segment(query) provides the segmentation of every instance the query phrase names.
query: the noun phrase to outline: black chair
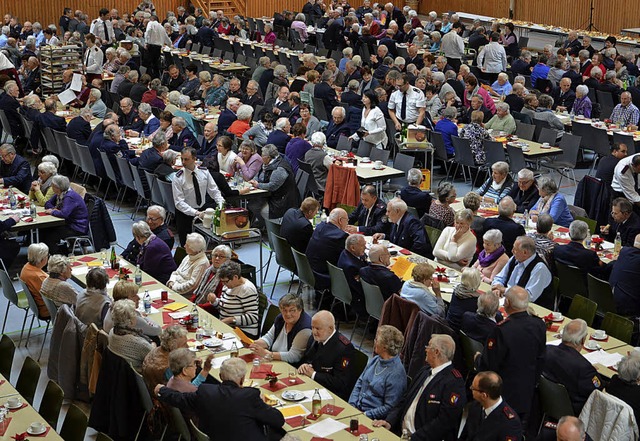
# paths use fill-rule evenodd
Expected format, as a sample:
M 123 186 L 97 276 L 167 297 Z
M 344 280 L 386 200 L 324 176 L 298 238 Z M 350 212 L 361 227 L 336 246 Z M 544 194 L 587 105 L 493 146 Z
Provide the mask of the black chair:
M 522 149 L 513 145 L 507 144 L 507 152 L 509 159 L 510 169 L 517 172 L 522 169 L 527 167 L 525 158 Z
M 471 184 L 471 190 L 475 186 L 475 179 L 471 175 L 471 168 L 478 168 L 475 162 L 471 148 L 470 139 L 462 138 L 455 136 L 451 137 L 455 153 L 454 162 L 457 164 L 454 173 L 454 177 L 457 173 L 458 167 L 462 165 L 463 175 L 466 182 L 465 167 L 469 169 L 469 176 Z
M 451 171 L 454 160 L 454 158 L 449 158 L 447 154 L 446 147 L 441 133 L 433 131 L 429 133 L 431 133 L 431 141 L 433 145 L 434 149 L 434 160 L 442 161 L 445 173 L 445 177 L 441 181 L 447 179 Z
M 486 161 L 486 168 L 490 169 L 491 165 L 497 162 L 501 161 L 506 162 L 506 155 L 505 151 L 504 146 L 502 142 L 489 140 L 483 140 L 483 146 L 485 151 Z
M 541 163 L 543 167 L 551 168 L 560 174 L 560 179 L 558 183 L 559 187 L 564 176 L 563 172 L 567 174 L 571 173 L 573 182 L 577 185 L 574 169 L 576 166 L 581 141 L 581 137 L 570 134 L 564 134 L 558 146 L 562 149 L 562 153 L 560 156 L 556 157 L 554 161 Z
M 627 147 L 627 154 L 632 155 L 636 153 L 635 140 L 634 142 L 633 136 L 630 136 L 620 131 L 613 131 L 613 144 L 625 144 Z
M 516 122 L 517 129 L 516 130 L 516 135 L 520 138 L 533 141 L 535 133 L 535 125 L 527 124 L 523 122 Z

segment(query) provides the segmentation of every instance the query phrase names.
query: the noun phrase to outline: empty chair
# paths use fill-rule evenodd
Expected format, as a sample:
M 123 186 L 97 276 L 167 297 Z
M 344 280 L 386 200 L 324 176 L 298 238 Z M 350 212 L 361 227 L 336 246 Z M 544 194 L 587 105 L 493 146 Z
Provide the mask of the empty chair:
M 465 138 L 461 138 L 456 136 L 451 137 L 455 153 L 454 160 L 456 164 L 456 170 L 454 173 L 454 177 L 457 172 L 458 166 L 462 166 L 463 175 L 466 181 L 465 167 L 469 168 L 469 173 L 471 184 L 471 188 L 473 188 L 475 183 L 474 179 L 471 178 L 471 168 L 477 168 L 471 147 L 470 140 Z
M 576 165 L 580 147 L 581 137 L 570 134 L 564 134 L 559 144 L 559 146 L 563 151 L 560 156 L 556 157 L 554 161 L 542 163 L 543 167 L 551 168 L 560 174 L 560 179 L 557 186 L 560 186 L 562 179 L 565 175 L 562 173 L 571 174 L 574 185 L 577 183 L 574 169 Z
M 581 318 L 586 322 L 588 326 L 591 326 L 595 317 L 597 309 L 597 304 L 589 299 L 578 294 L 576 294 L 573 299 L 569 308 L 567 315 L 572 318 Z
M 527 140 L 531 140 L 531 142 L 534 138 L 535 131 L 535 127 L 536 126 L 519 122 L 517 124 L 516 135 L 520 138 Z
M 33 405 L 34 396 L 38 385 L 41 369 L 37 362 L 28 356 L 25 359 L 16 384 L 16 389 L 29 404 Z
M 384 299 L 379 287 L 375 285 L 372 285 L 361 279 L 360 279 L 363 289 L 365 301 L 365 306 L 368 316 L 360 345 L 362 346 L 371 318 L 375 320 L 379 320 L 381 316 L 382 310 L 384 303 Z
M 24 311 L 24 317 L 19 342 L 21 342 L 29 311 L 29 304 L 25 292 L 21 291 L 17 292 L 10 278 L 5 270 L 0 270 L 0 285 L 4 295 L 7 300 L 7 305 L 4 316 L 2 331 L 4 334 L 9 313 L 10 307 L 12 305 Z
M 488 170 L 493 163 L 501 161 L 506 163 L 506 156 L 504 146 L 502 142 L 489 140 L 483 140 L 483 145 L 485 152 L 486 160 L 485 164 Z
M 359 143 L 356 155 L 362 157 L 368 157 L 371 153 L 373 145 L 362 139 L 361 139 Z
M 274 250 L 276 257 L 276 261 L 278 264 L 278 268 L 272 291 L 270 298 L 272 298 L 277 282 L 279 274 L 282 269 L 288 270 L 291 274 L 291 279 L 289 286 L 290 288 L 293 277 L 297 270 L 292 252 L 292 248 L 286 240 L 276 234 L 271 234 L 271 239 L 274 246 Z
M 390 155 L 390 151 L 388 150 L 384 150 L 376 148 L 373 148 L 370 153 L 370 158 L 372 162 L 379 161 L 381 161 L 384 166 L 386 166 Z
M 401 189 L 408 185 L 407 178 L 407 173 L 414 165 L 416 157 L 400 153 L 397 153 L 393 161 L 393 167 L 404 172 L 404 175 L 400 177 L 392 178 L 389 183 L 383 187 L 383 191 L 396 191 Z
M 88 422 L 88 418 L 80 408 L 74 404 L 70 404 L 60 431 L 59 433 L 62 439 L 66 441 L 83 441 L 87 427 Z
M 525 159 L 524 154 L 521 148 L 508 144 L 507 145 L 507 152 L 509 159 L 510 169 L 516 172 L 524 168 L 527 168 Z
M 547 143 L 552 146 L 555 146 L 558 135 L 558 131 L 553 129 L 542 127 L 540 133 L 538 137 L 538 142 L 541 144 Z
M 43 394 L 38 412 L 52 428 L 56 429 L 60 412 L 64 397 L 64 393 L 62 389 L 58 384 L 51 380 L 48 380 L 46 388 Z
M 6 379 L 10 379 L 16 346 L 9 336 L 5 334 L 3 334 L 0 340 L 0 375 L 4 376 Z

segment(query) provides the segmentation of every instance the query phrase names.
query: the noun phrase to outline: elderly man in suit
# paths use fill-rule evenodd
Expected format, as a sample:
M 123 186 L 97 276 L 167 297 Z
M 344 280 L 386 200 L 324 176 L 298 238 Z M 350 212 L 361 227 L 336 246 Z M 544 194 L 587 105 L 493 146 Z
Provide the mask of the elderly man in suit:
M 29 162 L 24 158 L 16 153 L 15 147 L 10 144 L 2 144 L 0 147 L 0 155 L 1 159 L 0 168 L 0 184 L 5 188 L 14 187 L 26 194 L 28 194 L 31 186 L 32 178 L 30 166 Z
M 328 288 L 330 284 L 327 262 L 336 265 L 344 247 L 348 234 L 345 230 L 348 224 L 348 216 L 345 210 L 341 208 L 335 208 L 330 213 L 327 221 L 317 224 L 306 250 L 307 257 L 316 277 L 316 288 L 324 287 Z
M 469 337 L 484 344 L 484 343 L 497 324 L 497 319 L 502 319 L 502 315 L 498 313 L 499 305 L 499 298 L 490 291 L 479 296 L 477 302 L 477 312 L 466 311 L 463 315 L 460 329 Z
M 189 410 L 198 416 L 199 428 L 211 438 L 228 439 L 265 440 L 269 439 L 265 432 L 265 427 L 282 435 L 282 427 L 285 421 L 281 412 L 266 404 L 261 398 L 258 390 L 252 387 L 244 388 L 243 384 L 246 374 L 246 362 L 238 358 L 230 358 L 222 363 L 220 370 L 221 384 L 201 384 L 196 392 L 184 393 L 178 392 L 160 384 L 155 387 L 155 393 L 161 401 L 184 410 Z
M 66 131 L 68 138 L 75 140 L 79 144 L 84 145 L 88 145 L 90 136 L 92 132 L 90 122 L 93 116 L 91 109 L 86 108 L 81 110 L 79 115 L 75 117 L 67 124 Z
M 402 288 L 403 281 L 388 268 L 390 264 L 390 254 L 386 245 L 376 244 L 371 247 L 369 254 L 370 264 L 360 269 L 359 271 L 361 279 L 370 284 L 378 286 L 385 300 L 392 296 L 394 293 L 399 294 Z
M 365 254 L 366 246 L 366 241 L 363 235 L 358 233 L 349 235 L 345 242 L 345 248 L 340 255 L 337 266 L 343 270 L 352 295 L 352 301 L 351 306 L 358 314 L 366 312 L 365 307 L 363 289 L 360 280 L 360 269 L 367 266 L 367 259 Z
M 313 234 L 314 229 L 310 221 L 315 217 L 318 212 L 320 205 L 318 201 L 312 197 L 308 197 L 302 201 L 300 208 L 289 208 L 285 213 L 282 219 L 280 234 L 293 248 L 302 253 L 305 253 L 309 242 Z
M 452 366 L 452 361 L 455 351 L 455 342 L 449 335 L 433 334 L 425 349 L 427 366 L 423 367 L 419 372 L 408 391 L 400 402 L 389 411 L 385 420 L 373 420 L 373 427 L 384 427 L 399 435 L 405 429 L 415 440 L 431 440 L 456 439 L 457 432 L 466 400 L 466 394 L 464 380 L 462 374 Z
M 525 230 L 523 226 L 517 223 L 512 219 L 517 207 L 513 199 L 509 196 L 506 196 L 499 202 L 498 209 L 499 216 L 495 218 L 489 218 L 484 221 L 484 231 L 488 231 L 491 229 L 497 229 L 503 232 L 503 244 L 508 255 L 511 256 L 513 245 L 517 237 L 525 235 Z
M 554 101 L 552 109 L 554 110 L 570 112 L 573 106 L 573 104 L 576 98 L 575 92 L 571 88 L 572 83 L 570 78 L 564 77 L 560 81 L 558 86 L 554 88 L 551 94 Z
M 181 117 L 173 117 L 171 125 L 173 134 L 169 141 L 170 148 L 176 151 L 181 152 L 186 147 L 191 147 L 197 150 L 199 147 L 196 137 L 187 126 L 187 123 L 185 119 Z
M 399 198 L 395 198 L 387 203 L 387 218 L 392 225 L 391 230 L 388 236 L 384 233 L 377 233 L 373 235 L 374 241 L 386 238 L 397 245 L 425 257 L 433 258 L 433 251 L 430 243 L 426 236 L 425 230 L 421 222 L 413 216 L 407 212 L 407 204 Z
M 322 82 L 315 85 L 314 90 L 314 97 L 322 100 L 325 108 L 326 116 L 331 115 L 332 109 L 339 106 L 339 102 L 337 98 L 335 90 L 333 88 L 333 73 L 327 70 L 322 73 Z
M 428 213 L 432 201 L 432 197 L 428 191 L 423 191 L 419 188 L 424 179 L 422 171 L 416 168 L 412 168 L 407 173 L 407 179 L 408 185 L 401 190 L 400 194 L 400 198 L 407 203 L 408 206 L 415 208 L 420 218 L 426 213 Z
M 387 223 L 385 219 L 386 215 L 386 204 L 377 197 L 377 189 L 372 185 L 367 185 L 362 188 L 360 202 L 356 208 L 349 216 L 349 226 L 346 230 L 350 233 L 359 232 L 366 235 L 372 235 L 379 232 L 385 232 L 387 228 Z M 353 225 L 357 222 L 357 226 Z

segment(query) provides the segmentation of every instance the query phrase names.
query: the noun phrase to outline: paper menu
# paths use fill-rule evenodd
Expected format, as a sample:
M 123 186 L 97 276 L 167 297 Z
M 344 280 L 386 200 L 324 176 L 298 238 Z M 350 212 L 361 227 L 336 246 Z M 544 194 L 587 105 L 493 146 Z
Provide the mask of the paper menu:
M 608 353 L 601 349 L 601 350 L 591 352 L 583 355 L 592 365 L 597 363 L 607 367 L 616 366 L 623 358 L 622 354 L 616 353 Z
M 323 420 L 309 426 L 303 429 L 303 430 L 308 432 L 316 436 L 323 437 L 327 437 L 335 433 L 348 427 L 347 424 L 335 420 L 331 418 L 328 418 Z
M 82 89 L 82 77 L 79 73 L 74 73 L 73 76 L 71 84 L 72 85 L 68 88 L 72 91 L 80 92 Z M 74 96 L 75 98 L 75 93 Z
M 60 101 L 62 105 L 66 105 L 76 99 L 76 95 L 74 91 L 70 89 L 68 89 L 58 94 L 57 96 Z
M 294 404 L 296 405 L 285 406 L 278 409 L 282 413 L 285 418 L 288 418 L 301 415 L 305 416 L 309 414 L 309 410 L 303 406 L 299 404 Z
M 407 280 L 411 279 L 411 273 L 416 264 L 411 262 L 404 256 L 399 256 L 396 261 L 391 267 L 391 271 L 398 276 L 401 280 Z

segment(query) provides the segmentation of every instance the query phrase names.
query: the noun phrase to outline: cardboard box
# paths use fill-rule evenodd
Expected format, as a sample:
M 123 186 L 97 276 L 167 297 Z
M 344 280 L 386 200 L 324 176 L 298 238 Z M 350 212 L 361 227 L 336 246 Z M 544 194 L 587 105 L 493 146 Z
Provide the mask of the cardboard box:
M 243 208 L 227 208 L 221 212 L 220 219 L 220 225 L 216 232 L 217 236 L 226 233 L 232 232 L 225 237 L 229 238 L 233 238 L 248 237 L 249 235 L 250 222 L 248 210 Z
M 412 144 L 412 147 L 426 147 L 428 142 L 427 138 L 426 127 L 424 126 L 420 126 L 410 125 L 407 129 L 407 144 Z

